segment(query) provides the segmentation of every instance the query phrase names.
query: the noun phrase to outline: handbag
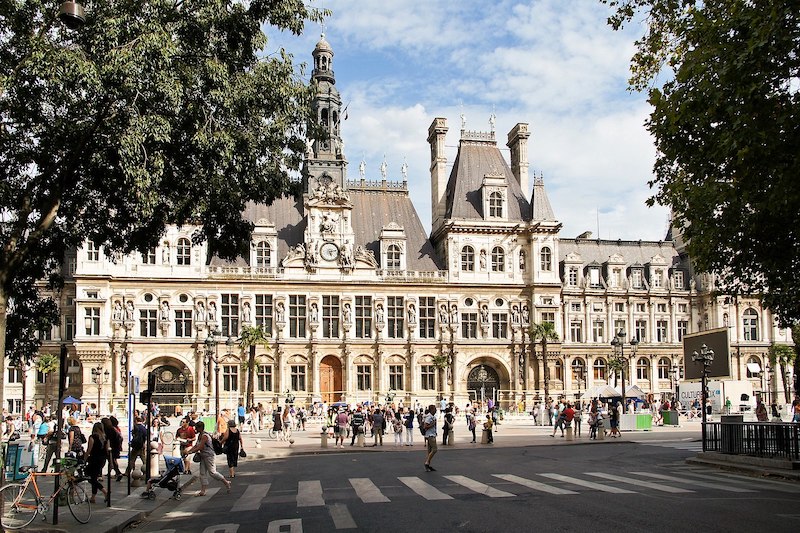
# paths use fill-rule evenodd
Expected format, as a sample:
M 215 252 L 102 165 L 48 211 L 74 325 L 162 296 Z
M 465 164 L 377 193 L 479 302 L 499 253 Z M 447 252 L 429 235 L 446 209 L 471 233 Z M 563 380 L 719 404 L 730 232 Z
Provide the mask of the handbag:
M 200 455 L 199 453 L 194 453 L 192 461 L 195 463 L 200 463 L 201 460 Z
M 240 449 L 239 452 L 239 457 L 242 458 L 246 458 L 247 456 L 247 455 L 244 449 Z

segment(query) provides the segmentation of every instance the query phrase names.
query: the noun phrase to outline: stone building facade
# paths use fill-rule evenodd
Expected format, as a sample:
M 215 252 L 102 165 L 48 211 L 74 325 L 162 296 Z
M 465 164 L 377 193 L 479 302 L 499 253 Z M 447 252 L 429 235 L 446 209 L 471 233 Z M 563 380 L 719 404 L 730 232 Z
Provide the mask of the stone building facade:
M 335 84 L 332 49 L 323 37 L 313 51 L 313 79 L 318 90 L 313 108 L 328 137 L 309 143 L 302 177 L 303 197 L 279 199 L 271 205 L 249 204 L 244 214 L 254 225 L 250 255 L 231 262 L 210 255 L 204 244 L 192 244 L 193 227 L 169 227 L 159 246 L 146 253 L 111 259 L 89 241 L 66 260 L 67 284 L 59 296 L 64 312 L 62 325 L 49 334 L 42 350 L 56 352 L 65 343 L 70 353 L 68 394 L 121 410 L 136 377 L 144 384 L 149 371 L 157 375 L 156 399 L 168 410 L 175 404 L 211 410 L 218 395 L 222 407 L 234 407 L 245 400 L 247 356 L 236 343 L 242 327 L 260 325 L 269 332 L 269 344 L 255 347 L 254 402 L 282 403 L 288 395 L 305 405 L 314 401 L 431 401 L 443 396 L 459 402 L 492 398 L 506 406 L 543 397 L 545 375 L 550 394 L 577 397 L 589 387 L 614 382 L 609 367 L 612 339 L 619 330 L 639 340 L 635 354 L 629 352 L 627 380 L 649 393 L 667 394 L 674 390 L 685 334 L 724 326 L 730 329 L 734 378 L 752 380 L 757 391 L 766 387 L 765 374 L 747 363 L 764 368 L 770 344 L 792 342 L 755 299 L 712 296 L 713 277 L 695 274 L 678 238 L 655 242 L 563 238 L 541 177 L 529 177 L 528 124 L 517 123 L 504 140 L 511 153 L 509 162 L 502 156 L 492 119 L 489 132 L 468 131 L 462 119 L 458 152 L 449 172 L 445 148 L 448 120 L 435 117 L 429 130 L 433 230 L 427 235 L 409 197 L 405 164 L 399 179 L 391 180 L 384 162 L 376 179 L 367 179 L 363 162 L 352 180 L 340 134 L 342 101 Z M 531 323 L 553 322 L 560 340 L 548 343 L 547 355 L 528 336 Z M 5 404 L 15 412 L 22 406 L 19 369 L 10 369 Z M 29 372 L 28 397 L 40 404 L 45 396 Z

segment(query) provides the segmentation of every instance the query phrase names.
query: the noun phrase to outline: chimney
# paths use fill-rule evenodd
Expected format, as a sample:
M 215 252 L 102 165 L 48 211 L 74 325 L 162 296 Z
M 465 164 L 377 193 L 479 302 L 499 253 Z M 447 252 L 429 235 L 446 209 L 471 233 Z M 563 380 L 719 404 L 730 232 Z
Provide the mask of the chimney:
M 447 176 L 446 172 L 447 160 L 445 153 L 445 138 L 448 130 L 446 118 L 435 118 L 429 128 L 428 142 L 431 148 L 431 164 L 430 168 L 431 176 L 431 199 L 432 221 L 432 229 L 436 228 L 443 223 L 445 212 L 445 192 L 447 184 Z
M 530 136 L 527 123 L 518 123 L 508 134 L 508 140 L 507 145 L 510 150 L 511 168 L 513 174 L 519 184 L 523 194 L 526 198 L 530 193 L 528 171 L 529 164 L 528 157 L 527 141 Z

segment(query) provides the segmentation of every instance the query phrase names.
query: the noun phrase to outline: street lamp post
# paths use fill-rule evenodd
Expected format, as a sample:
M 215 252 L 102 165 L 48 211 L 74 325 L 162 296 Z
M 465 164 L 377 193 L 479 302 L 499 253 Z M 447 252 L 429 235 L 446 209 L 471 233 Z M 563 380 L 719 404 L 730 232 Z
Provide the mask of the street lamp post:
M 219 378 L 218 349 L 218 340 L 216 336 L 220 334 L 219 330 L 210 330 L 205 341 L 205 355 L 207 368 L 209 368 L 212 362 L 214 365 L 214 372 L 215 406 L 215 416 L 219 419 Z
M 622 399 L 622 413 L 626 413 L 626 400 L 625 396 L 626 392 L 625 381 L 625 369 L 628 365 L 625 355 L 625 344 L 626 332 L 622 329 L 620 329 L 612 340 L 611 342 L 614 352 L 614 357 L 622 363 L 621 368 L 621 383 L 622 389 L 621 393 Z M 635 337 L 628 343 L 631 348 L 631 357 L 635 353 L 638 341 Z
M 677 364 L 673 364 L 671 368 L 671 380 L 673 384 L 672 386 L 673 394 L 673 399 L 672 403 L 674 404 L 677 399 L 678 393 L 677 389 L 678 383 L 678 375 L 679 367 Z
M 103 385 L 108 384 L 110 374 L 108 370 L 103 371 L 103 366 L 99 366 L 91 369 L 92 379 L 93 383 L 97 385 L 98 389 L 98 402 L 97 400 L 98 417 L 101 413 L 101 397 L 102 389 Z
M 707 396 L 707 381 L 709 372 L 709 368 L 713 361 L 714 357 L 714 351 L 703 344 L 699 353 L 695 350 L 692 354 L 692 362 L 703 364 L 703 369 L 701 377 L 701 385 L 702 389 L 701 393 L 702 403 L 701 407 L 702 411 L 702 443 L 703 451 L 706 451 L 706 430 L 707 414 L 706 410 Z

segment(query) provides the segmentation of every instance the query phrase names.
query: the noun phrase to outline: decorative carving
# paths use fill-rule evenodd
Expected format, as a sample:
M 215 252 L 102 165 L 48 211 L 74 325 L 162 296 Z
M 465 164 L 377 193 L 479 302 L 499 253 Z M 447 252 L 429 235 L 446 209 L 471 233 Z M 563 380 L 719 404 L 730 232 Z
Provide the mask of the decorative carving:
M 355 257 L 356 261 L 362 261 L 366 263 L 370 266 L 376 268 L 378 267 L 378 263 L 372 251 L 365 248 L 361 245 L 357 245 L 355 252 Z

